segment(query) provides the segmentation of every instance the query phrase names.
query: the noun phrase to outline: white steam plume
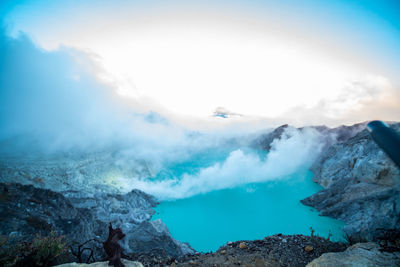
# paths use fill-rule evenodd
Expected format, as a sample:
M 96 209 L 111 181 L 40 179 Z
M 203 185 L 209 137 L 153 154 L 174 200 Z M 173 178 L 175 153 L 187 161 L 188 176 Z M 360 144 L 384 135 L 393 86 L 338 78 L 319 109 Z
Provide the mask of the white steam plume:
M 137 188 L 155 196 L 162 200 L 169 199 L 184 198 L 199 194 L 221 189 L 230 188 L 250 183 L 262 182 L 279 179 L 295 172 L 304 167 L 308 167 L 319 153 L 322 147 L 319 133 L 315 130 L 311 128 L 306 128 L 300 131 L 294 128 L 288 128 L 283 135 L 281 139 L 275 139 L 271 145 L 271 149 L 265 159 L 260 159 L 257 155 L 245 153 L 241 149 L 233 151 L 223 163 L 217 163 L 213 165 L 202 169 L 197 174 L 185 174 L 180 178 L 169 180 L 156 181 L 123 179 L 119 182 L 125 183 L 125 188 Z

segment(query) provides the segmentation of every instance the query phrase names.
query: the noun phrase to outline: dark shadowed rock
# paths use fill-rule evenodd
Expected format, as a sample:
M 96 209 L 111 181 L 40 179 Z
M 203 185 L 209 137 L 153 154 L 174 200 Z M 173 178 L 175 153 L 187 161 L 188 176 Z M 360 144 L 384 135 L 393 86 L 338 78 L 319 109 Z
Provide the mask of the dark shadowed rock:
M 0 202 L 0 234 L 9 236 L 12 239 L 25 241 L 32 240 L 34 236 L 38 233 L 46 236 L 52 230 L 67 237 L 69 241 L 74 242 L 81 243 L 94 237 L 94 233 L 100 236 L 105 235 L 107 228 L 107 224 L 96 219 L 92 212 L 88 209 L 78 208 L 74 207 L 69 200 L 62 195 L 58 193 L 43 189 L 38 189 L 30 185 L 10 184 L 0 184 L 1 199 Z M 96 256 L 102 256 L 102 249 L 96 250 Z
M 107 225 L 97 221 L 91 212 L 86 209 L 74 207 L 69 200 L 61 194 L 43 189 L 38 189 L 32 186 L 16 184 L 0 184 L 1 197 L 0 204 L 0 213 L 1 217 L 0 224 L 0 230 L 2 234 L 10 235 L 15 237 L 29 235 L 34 235 L 37 233 L 47 234 L 51 229 L 55 230 L 61 234 L 65 234 L 76 240 L 82 241 L 91 238 L 95 229 L 102 228 Z

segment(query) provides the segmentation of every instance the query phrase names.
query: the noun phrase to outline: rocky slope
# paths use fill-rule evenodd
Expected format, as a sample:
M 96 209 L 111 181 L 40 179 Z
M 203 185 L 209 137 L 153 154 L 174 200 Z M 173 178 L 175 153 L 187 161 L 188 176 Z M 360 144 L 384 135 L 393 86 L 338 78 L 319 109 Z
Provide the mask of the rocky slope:
M 311 168 L 315 175 L 313 180 L 324 187 L 323 190 L 303 200 L 302 203 L 316 208 L 324 216 L 329 216 L 344 221 L 346 225 L 343 230 L 350 235 L 364 237 L 368 240 L 378 240 L 382 234 L 383 229 L 395 229 L 400 230 L 400 170 L 375 143 L 368 132 L 364 129 L 352 138 L 332 145 L 324 152 L 318 158 Z M 400 123 L 391 124 L 396 131 L 400 133 Z
M 58 192 L 62 192 L 72 190 L 90 194 L 102 192 L 111 193 L 116 193 L 125 192 L 119 182 L 119 178 L 124 177 L 136 177 L 134 178 L 148 177 L 150 172 L 148 165 L 117 149 L 85 153 L 81 151 L 77 151 L 66 153 L 45 153 L 26 151 L 28 152 L 9 152 L 1 147 L 2 143 L 0 143 L 0 182 L 11 182 L 23 184 L 31 184 L 38 188 L 43 188 Z
M 0 157 L 0 183 L 8 188 L 7 199 L 11 201 L 0 203 L 0 211 L 3 219 L 0 223 L 0 234 L 8 234 L 12 232 L 21 238 L 28 238 L 39 229 L 27 225 L 26 219 L 30 217 L 35 218 L 41 222 L 47 221 L 43 230 L 53 229 L 66 235 L 69 240 L 81 243 L 92 238 L 103 240 L 107 238 L 107 226 L 109 222 L 122 228 L 126 235 L 121 244 L 126 252 L 151 253 L 158 253 L 171 256 L 180 256 L 186 253 L 193 253 L 193 249 L 188 245 L 173 239 L 164 223 L 160 220 L 150 221 L 154 212 L 153 207 L 157 205 L 156 199 L 138 190 L 124 193 L 119 183 L 121 177 L 134 177 L 138 178 L 150 176 L 150 169 L 145 163 L 115 149 L 111 150 L 87 153 L 40 153 L 23 154 L 7 153 L 1 150 Z M 91 242 L 88 246 L 97 247 L 97 259 L 101 258 L 103 249 L 95 242 Z M 7 224 L 15 224 L 14 229 L 8 229 Z M 62 209 L 54 210 L 59 204 Z M 37 228 L 42 224 L 37 223 Z
M 274 266 L 278 267 L 283 266 L 303 267 L 314 259 L 327 252 L 340 252 L 345 250 L 348 245 L 332 242 L 320 237 L 315 236 L 313 237 L 301 235 L 284 235 L 279 234 L 266 237 L 262 240 L 230 242 L 222 246 L 214 253 L 197 253 L 177 258 L 142 255 L 132 255 L 130 259 L 139 261 L 145 266 L 235 266 Z
M 320 135 L 319 141 L 323 146 L 322 150 L 325 150 L 332 145 L 339 142 L 343 142 L 354 136 L 358 133 L 364 129 L 367 123 L 365 121 L 364 123 L 360 123 L 349 126 L 345 126 L 343 125 L 338 127 L 332 128 L 325 126 L 309 126 L 300 128 L 296 128 L 301 131 L 308 129 L 312 129 L 319 133 Z M 276 139 L 280 139 L 285 132 L 289 128 L 295 128 L 286 124 L 279 127 L 268 133 L 261 135 L 260 138 L 256 139 L 255 146 L 260 147 L 270 151 L 272 142 Z
M 183 244 L 173 239 L 164 224 L 160 221 L 149 221 L 154 212 L 152 208 L 157 204 L 153 197 L 139 191 L 135 190 L 126 194 L 115 194 L 99 193 L 91 195 L 78 192 L 68 191 L 63 194 L 44 189 L 36 188 L 30 185 L 24 185 L 12 183 L 1 183 L 0 188 L 0 235 L 6 235 L 16 240 L 31 240 L 36 233 L 48 234 L 52 230 L 66 236 L 73 248 L 80 244 L 93 238 L 103 241 L 107 238 L 109 222 L 121 227 L 126 234 L 121 245 L 124 247 L 126 253 L 155 253 L 177 257 L 194 251 L 187 244 Z M 87 245 L 95 250 L 95 257 L 98 261 L 104 256 L 102 245 L 96 242 L 92 242 Z

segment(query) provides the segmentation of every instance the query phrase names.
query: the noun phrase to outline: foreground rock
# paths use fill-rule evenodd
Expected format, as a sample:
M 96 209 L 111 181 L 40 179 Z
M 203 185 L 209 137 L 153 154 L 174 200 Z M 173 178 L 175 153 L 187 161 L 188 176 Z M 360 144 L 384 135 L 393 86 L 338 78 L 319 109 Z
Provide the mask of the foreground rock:
M 400 252 L 388 253 L 390 252 L 381 251 L 381 247 L 375 243 L 358 243 L 348 248 L 346 251 L 337 253 L 327 253 L 309 263 L 306 267 L 326 267 L 349 266 L 357 267 L 392 266 L 400 266 Z
M 220 247 L 215 253 L 196 254 L 183 256 L 178 258 L 168 258 L 155 256 L 151 257 L 144 255 L 132 255 L 131 259 L 140 261 L 146 266 L 235 266 L 301 266 L 303 267 L 314 259 L 328 252 L 340 252 L 346 250 L 347 244 L 331 242 L 323 238 L 298 235 L 287 236 L 279 234 L 267 237 L 262 240 L 229 242 L 225 245 Z M 312 249 L 306 249 L 307 247 Z
M 66 236 L 74 250 L 77 245 L 94 238 L 104 242 L 107 238 L 108 223 L 112 222 L 114 226 L 119 226 L 126 235 L 121 245 L 126 253 L 156 253 L 161 255 L 177 257 L 185 254 L 194 252 L 189 245 L 180 243 L 172 238 L 167 228 L 160 220 L 149 221 L 154 212 L 152 208 L 157 202 L 150 196 L 140 191 L 136 190 L 126 194 L 113 194 L 101 193 L 89 195 L 78 192 L 70 191 L 63 194 L 44 189 L 35 188 L 34 186 L 11 183 L 2 183 L 0 187 L 0 235 L 5 235 L 12 239 L 19 240 L 31 240 L 36 233 L 46 235 L 53 231 Z M 101 242 L 92 241 L 85 246 L 93 249 L 95 253 L 95 259 L 100 260 L 105 256 Z
M 344 142 L 335 144 L 329 148 L 316 160 L 311 169 L 315 175 L 313 180 L 324 187 L 325 189 L 303 200 L 302 203 L 316 208 L 324 216 L 329 216 L 344 221 L 346 225 L 343 230 L 350 236 L 358 236 L 368 240 L 377 240 L 381 238 L 383 232 L 389 229 L 400 230 L 400 170 L 374 142 L 366 129 Z M 391 126 L 400 133 L 400 123 Z
M 102 262 L 98 262 L 89 264 L 75 263 L 68 263 L 60 265 L 57 265 L 57 267 L 109 267 L 108 262 L 106 261 Z M 125 266 L 126 267 L 143 267 L 143 265 L 139 262 L 131 261 L 123 259 L 122 258 L 122 262 Z

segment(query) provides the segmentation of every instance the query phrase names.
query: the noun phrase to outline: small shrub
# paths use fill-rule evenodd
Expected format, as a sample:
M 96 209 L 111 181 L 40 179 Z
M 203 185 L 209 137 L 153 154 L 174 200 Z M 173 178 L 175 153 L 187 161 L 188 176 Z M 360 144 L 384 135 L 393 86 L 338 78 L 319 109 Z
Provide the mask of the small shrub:
M 30 266 L 34 267 L 39 266 L 49 266 L 53 265 L 64 256 L 66 256 L 68 250 L 67 247 L 67 243 L 64 237 L 57 235 L 52 231 L 49 236 L 45 236 L 37 235 L 31 243 L 27 242 L 15 242 L 12 244 L 7 238 L 0 243 L 0 266 Z
M 309 228 L 311 233 L 310 234 L 311 237 L 314 237 L 315 231 L 312 227 L 312 226 Z
M 49 263 L 55 262 L 57 258 L 61 256 L 66 254 L 67 250 L 67 244 L 65 238 L 62 236 L 58 236 L 52 231 L 49 236 L 43 237 L 38 234 L 31 244 L 32 257 L 37 265 L 41 266 L 45 266 Z
M 9 240 L 7 237 L 3 236 L 1 236 L 0 239 L 0 266 L 8 267 L 9 266 L 14 266 L 17 260 L 16 252 L 15 254 L 14 252 L 14 247 L 9 245 Z

